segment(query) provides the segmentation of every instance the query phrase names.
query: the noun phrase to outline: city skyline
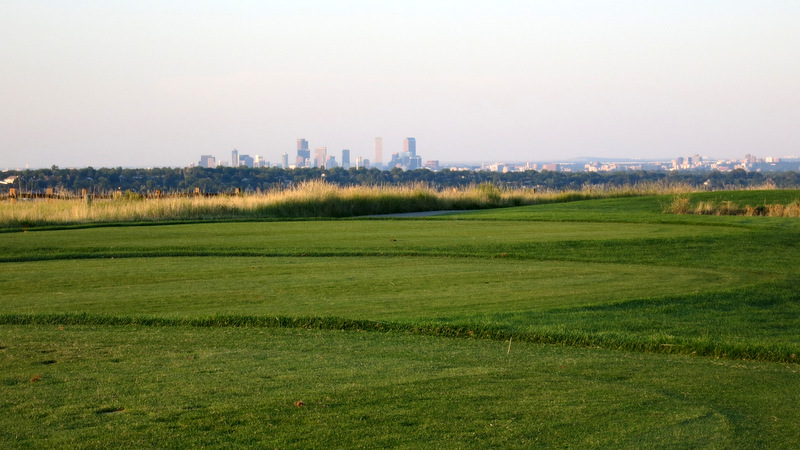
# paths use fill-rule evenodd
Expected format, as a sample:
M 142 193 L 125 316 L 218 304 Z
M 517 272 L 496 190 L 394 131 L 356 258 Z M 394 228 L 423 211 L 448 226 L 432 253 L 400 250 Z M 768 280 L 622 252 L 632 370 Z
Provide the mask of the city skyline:
M 200 160 L 196 165 L 200 167 L 211 168 L 219 166 L 240 167 L 267 167 L 278 165 L 283 168 L 325 168 L 340 167 L 347 168 L 351 167 L 350 149 L 341 149 L 341 159 L 337 162 L 334 152 L 329 153 L 327 146 L 315 147 L 313 156 L 309 147 L 309 140 L 302 138 L 296 138 L 296 155 L 291 165 L 289 161 L 289 156 L 287 152 L 280 153 L 280 163 L 271 164 L 269 159 L 261 155 L 252 155 L 242 153 L 236 148 L 232 149 L 230 162 L 216 158 L 215 154 L 200 155 Z M 383 165 L 383 137 L 374 137 L 374 150 L 372 162 L 362 155 L 357 155 L 355 167 L 391 168 L 396 167 L 409 170 L 423 167 L 421 158 L 416 152 L 416 138 L 407 136 L 403 141 L 402 152 L 391 152 L 391 161 L 387 167 Z M 439 161 L 432 161 L 437 166 Z
M 629 171 L 678 171 L 683 170 L 728 172 L 734 170 L 800 171 L 800 158 L 792 156 L 788 157 L 764 156 L 747 154 L 742 158 L 717 159 L 697 154 L 686 156 L 676 156 L 670 159 L 652 159 L 578 158 L 568 160 L 516 161 L 488 160 L 477 162 L 427 160 L 424 164 L 416 151 L 416 137 L 406 137 L 403 141 L 402 152 L 392 152 L 390 162 L 386 164 L 375 164 L 361 155 L 356 156 L 355 165 L 351 165 L 350 149 L 342 149 L 339 163 L 334 154 L 329 154 L 326 146 L 315 148 L 313 157 L 310 156 L 309 141 L 304 138 L 297 138 L 297 154 L 294 164 L 289 164 L 289 155 L 285 151 L 281 156 L 281 162 L 272 164 L 261 155 L 250 156 L 246 154 L 240 154 L 236 148 L 231 151 L 231 162 L 216 159 L 213 155 L 201 155 L 197 166 L 209 168 L 220 167 L 241 167 L 260 168 L 279 167 L 285 169 L 310 168 L 326 169 L 337 168 L 375 168 L 387 171 L 396 168 L 410 170 L 425 168 L 436 171 L 444 168 L 454 170 L 475 170 L 499 172 L 539 171 L 596 172 Z M 374 158 L 380 161 L 383 157 L 383 137 L 374 137 Z
M 800 3 L 794 1 L 638 2 L 632 0 L 578 1 L 421 2 L 307 1 L 201 3 L 178 0 L 166 2 L 77 0 L 69 2 L 8 0 L 0 3 L 0 53 L 4 61 L 0 87 L 0 168 L 105 166 L 174 167 L 233 148 L 275 162 L 289 152 L 297 135 L 332 149 L 349 149 L 353 158 L 374 159 L 375 135 L 385 139 L 384 165 L 409 133 L 424 143 L 426 159 L 448 161 L 545 161 L 583 157 L 667 159 L 680 155 L 700 154 L 715 158 L 736 158 L 749 153 L 782 157 L 800 154 L 800 62 L 795 48 L 800 39 Z

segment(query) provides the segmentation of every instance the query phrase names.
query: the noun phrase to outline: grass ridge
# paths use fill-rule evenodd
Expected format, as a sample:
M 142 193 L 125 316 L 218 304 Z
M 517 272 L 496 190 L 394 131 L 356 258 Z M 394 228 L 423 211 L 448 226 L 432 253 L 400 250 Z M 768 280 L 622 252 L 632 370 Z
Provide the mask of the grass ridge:
M 409 323 L 389 321 L 378 321 L 327 316 L 267 316 L 219 315 L 196 318 L 173 318 L 146 316 L 119 316 L 84 313 L 46 313 L 42 314 L 0 314 L 0 325 L 52 325 L 56 326 L 75 325 L 175 327 L 179 326 L 200 327 L 300 328 L 307 329 L 367 332 L 400 332 L 427 336 L 521 342 L 650 353 L 679 354 L 728 359 L 800 364 L 795 350 L 789 346 L 719 343 L 707 337 L 693 339 L 670 336 L 635 340 L 615 332 L 588 333 L 584 331 L 513 331 L 497 326 L 462 323 L 443 324 L 436 322 Z

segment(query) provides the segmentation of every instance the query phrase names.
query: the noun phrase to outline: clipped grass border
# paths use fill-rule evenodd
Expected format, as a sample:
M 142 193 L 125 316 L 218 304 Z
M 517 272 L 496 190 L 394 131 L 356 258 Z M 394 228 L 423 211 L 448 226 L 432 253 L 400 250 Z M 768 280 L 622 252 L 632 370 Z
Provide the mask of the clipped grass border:
M 197 318 L 170 318 L 147 316 L 118 316 L 83 313 L 60 313 L 56 314 L 0 314 L 0 325 L 107 326 L 205 327 L 299 328 L 306 329 L 368 332 L 400 332 L 426 336 L 503 341 L 509 341 L 509 351 L 513 342 L 518 342 L 665 354 L 679 354 L 738 360 L 748 360 L 799 364 L 796 349 L 786 346 L 767 346 L 748 344 L 723 344 L 707 338 L 699 339 L 676 338 L 672 336 L 634 340 L 615 333 L 594 333 L 544 330 L 515 332 L 499 327 L 472 324 L 410 323 L 313 316 L 306 317 L 219 315 Z

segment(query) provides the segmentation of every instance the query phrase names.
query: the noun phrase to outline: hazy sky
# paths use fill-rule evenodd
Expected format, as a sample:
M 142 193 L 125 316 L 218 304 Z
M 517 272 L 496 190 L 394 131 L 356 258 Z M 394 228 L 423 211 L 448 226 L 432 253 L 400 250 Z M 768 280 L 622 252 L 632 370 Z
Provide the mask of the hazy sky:
M 338 156 L 343 147 L 371 159 L 374 136 L 383 136 L 385 156 L 402 149 L 403 137 L 416 136 L 418 153 L 425 160 L 537 161 L 588 156 L 643 158 L 698 154 L 721 157 L 800 155 L 800 0 L 526 1 L 319 1 L 1 0 L 0 5 L 0 168 L 45 167 L 187 166 L 205 153 L 229 161 L 231 148 L 278 163 L 282 152 L 295 156 L 296 139 L 302 137 Z

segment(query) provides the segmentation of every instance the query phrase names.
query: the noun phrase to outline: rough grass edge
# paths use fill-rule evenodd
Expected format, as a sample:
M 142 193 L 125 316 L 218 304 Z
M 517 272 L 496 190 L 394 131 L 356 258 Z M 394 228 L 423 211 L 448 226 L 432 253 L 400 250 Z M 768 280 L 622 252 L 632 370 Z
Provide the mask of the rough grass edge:
M 616 187 L 586 187 L 579 190 L 566 191 L 501 188 L 489 183 L 453 189 L 437 189 L 421 183 L 405 186 L 342 187 L 319 181 L 302 183 L 292 189 L 234 196 L 208 197 L 153 198 L 133 200 L 124 198 L 89 202 L 81 200 L 53 200 L 10 203 L 0 202 L 0 231 L 14 231 L 86 224 L 111 223 L 167 223 L 187 221 L 248 220 L 315 218 L 342 218 L 386 214 L 444 210 L 470 210 L 569 202 L 605 198 L 618 198 L 686 192 L 687 186 L 664 183 L 645 183 Z
M 741 206 L 732 201 L 723 201 L 719 202 L 709 201 L 699 201 L 695 207 L 691 207 L 691 199 L 689 194 L 679 194 L 672 197 L 671 201 L 667 204 L 663 206 L 663 212 L 679 215 L 685 215 L 689 214 L 700 215 L 713 215 L 750 216 L 783 217 L 800 218 L 800 200 L 796 199 L 786 205 L 780 204 L 749 205 Z
M 534 331 L 514 332 L 500 327 L 470 324 L 412 323 L 350 319 L 338 317 L 319 317 L 218 315 L 199 318 L 170 318 L 146 316 L 118 316 L 83 313 L 60 313 L 56 314 L 0 314 L 0 325 L 107 326 L 200 327 L 293 328 L 339 331 L 370 332 L 397 332 L 427 336 L 520 342 L 650 353 L 679 354 L 738 360 L 749 360 L 767 362 L 800 363 L 797 358 L 798 349 L 787 346 L 769 346 L 754 344 L 719 343 L 709 339 L 683 339 L 670 336 L 634 339 L 614 333 L 603 333 Z

